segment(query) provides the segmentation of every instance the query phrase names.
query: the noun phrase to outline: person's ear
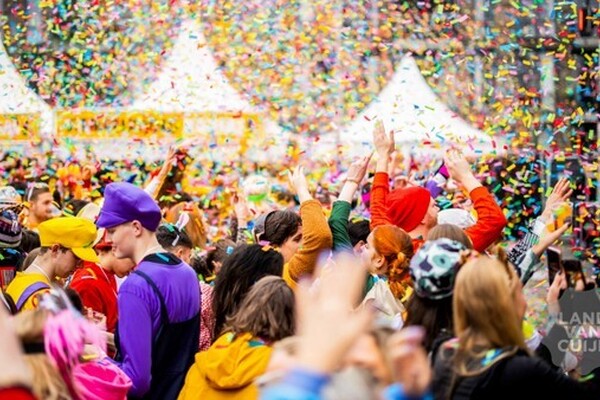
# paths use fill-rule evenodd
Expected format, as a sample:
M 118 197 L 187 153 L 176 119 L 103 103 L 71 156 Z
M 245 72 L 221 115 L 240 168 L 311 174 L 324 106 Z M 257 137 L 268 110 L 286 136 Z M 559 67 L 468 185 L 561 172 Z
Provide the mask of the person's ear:
M 143 231 L 143 227 L 139 221 L 135 220 L 130 224 L 132 224 L 133 232 L 135 237 L 140 237 Z
M 385 265 L 385 258 L 382 256 L 376 256 L 376 257 L 373 261 L 374 265 L 377 270 L 382 269 Z
M 53 255 L 57 254 L 60 250 L 60 245 L 56 244 L 53 244 L 50 248 L 50 250 Z

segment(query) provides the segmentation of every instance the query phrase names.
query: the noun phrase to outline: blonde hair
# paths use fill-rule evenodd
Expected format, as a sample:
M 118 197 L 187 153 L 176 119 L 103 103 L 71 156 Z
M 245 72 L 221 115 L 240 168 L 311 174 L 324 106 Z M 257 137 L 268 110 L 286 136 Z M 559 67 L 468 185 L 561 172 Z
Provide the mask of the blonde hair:
M 482 256 L 465 264 L 458 273 L 453 296 L 454 326 L 455 333 L 459 340 L 459 348 L 456 353 L 455 360 L 455 369 L 458 374 L 464 376 L 473 376 L 482 373 L 498 361 L 514 354 L 519 350 L 527 351 L 522 330 L 522 322 L 515 306 L 516 291 L 521 290 L 521 284 L 514 269 L 504 261 L 501 253 L 501 259 Z M 482 359 L 488 350 L 502 348 L 509 350 L 489 364 L 473 368 L 473 360 Z
M 72 398 L 67 385 L 56 368 L 45 353 L 36 353 L 34 354 L 25 354 L 25 360 L 29 367 L 33 375 L 33 385 L 32 390 L 37 399 L 60 400 L 69 400 Z M 44 340 L 43 333 L 45 324 L 49 314 L 46 310 L 36 310 L 34 311 L 25 311 L 18 314 L 14 317 L 14 324 L 17 335 L 24 345 L 31 344 L 43 344 Z

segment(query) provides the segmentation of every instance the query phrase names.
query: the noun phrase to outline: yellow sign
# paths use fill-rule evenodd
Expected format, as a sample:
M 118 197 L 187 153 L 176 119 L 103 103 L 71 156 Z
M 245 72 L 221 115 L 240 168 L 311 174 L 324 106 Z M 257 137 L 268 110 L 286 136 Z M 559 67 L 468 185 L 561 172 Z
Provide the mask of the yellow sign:
M 0 114 L 0 141 L 30 140 L 39 138 L 40 130 L 40 114 L 34 113 L 29 113 L 25 114 Z
M 83 110 L 81 111 L 61 111 L 57 113 L 57 137 L 64 137 L 86 139 L 109 138 L 160 138 L 167 137 L 177 139 L 181 137 L 183 132 L 183 113 L 163 113 L 151 111 L 136 111 L 128 112 L 93 110 Z

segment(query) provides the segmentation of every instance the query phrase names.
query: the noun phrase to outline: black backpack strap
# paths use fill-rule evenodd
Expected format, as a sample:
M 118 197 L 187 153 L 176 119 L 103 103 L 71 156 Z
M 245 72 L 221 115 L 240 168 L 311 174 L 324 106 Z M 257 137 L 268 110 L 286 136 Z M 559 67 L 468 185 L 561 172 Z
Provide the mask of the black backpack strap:
M 132 272 L 138 275 L 144 279 L 151 287 L 155 293 L 158 297 L 161 304 L 161 319 L 163 324 L 168 324 L 169 322 L 168 314 L 164 298 L 162 294 L 152 279 L 146 274 L 138 270 Z

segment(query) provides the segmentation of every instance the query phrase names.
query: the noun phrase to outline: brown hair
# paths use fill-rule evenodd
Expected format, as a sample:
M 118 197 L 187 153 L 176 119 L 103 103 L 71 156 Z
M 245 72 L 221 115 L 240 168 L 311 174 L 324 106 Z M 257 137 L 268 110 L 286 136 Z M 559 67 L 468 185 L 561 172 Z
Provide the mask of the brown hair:
M 55 368 L 46 354 L 42 353 L 25 354 L 25 360 L 32 372 L 33 376 L 33 392 L 36 397 L 40 399 L 63 400 L 72 398 L 67 386 L 60 374 L 57 368 Z M 14 317 L 14 323 L 16 334 L 24 345 L 43 345 L 44 341 L 43 334 L 44 327 L 49 313 L 44 310 L 36 310 L 34 311 L 25 311 L 18 314 Z
M 391 225 L 384 225 L 376 227 L 372 232 L 374 248 L 379 255 L 383 256 L 388 266 L 389 287 L 396 298 L 401 299 L 405 294 L 407 282 L 409 281 L 409 263 L 414 254 L 414 249 L 411 237 L 401 228 Z
M 257 281 L 242 302 L 237 312 L 228 318 L 224 327 L 224 332 L 232 332 L 236 334 L 245 333 L 250 333 L 254 336 L 270 342 L 280 340 L 294 334 L 295 330 L 295 303 L 293 291 L 282 278 L 275 276 L 266 276 Z
M 455 225 L 451 224 L 439 224 L 428 232 L 427 239 L 428 241 L 443 238 L 454 240 L 464 245 L 468 249 L 473 250 L 473 244 L 471 240 L 467 234 L 459 227 Z
M 289 238 L 296 234 L 301 223 L 301 218 L 296 212 L 289 210 L 278 210 L 269 214 L 264 221 L 264 231 L 260 237 L 260 240 L 268 241 L 272 246 L 280 246 Z
M 499 259 L 482 256 L 474 260 L 467 262 L 458 273 L 455 285 L 453 301 L 455 333 L 459 339 L 459 346 L 455 358 L 455 369 L 458 374 L 464 376 L 472 376 L 482 373 L 496 362 L 510 356 L 519 350 L 527 351 L 522 330 L 522 323 L 515 307 L 515 292 L 522 289 L 517 275 L 512 267 Z M 473 369 L 473 360 L 481 359 L 487 351 L 494 348 L 509 348 L 507 352 L 499 357 L 493 362 L 480 368 Z M 481 338 L 488 343 L 482 348 Z
M 189 222 L 183 229 L 190 239 L 194 248 L 198 248 L 202 249 L 206 247 L 207 235 L 206 229 L 203 222 L 202 212 L 197 205 L 191 202 L 181 202 L 176 204 L 167 211 L 164 219 L 171 224 L 176 224 L 182 212 L 187 212 L 190 218 Z

